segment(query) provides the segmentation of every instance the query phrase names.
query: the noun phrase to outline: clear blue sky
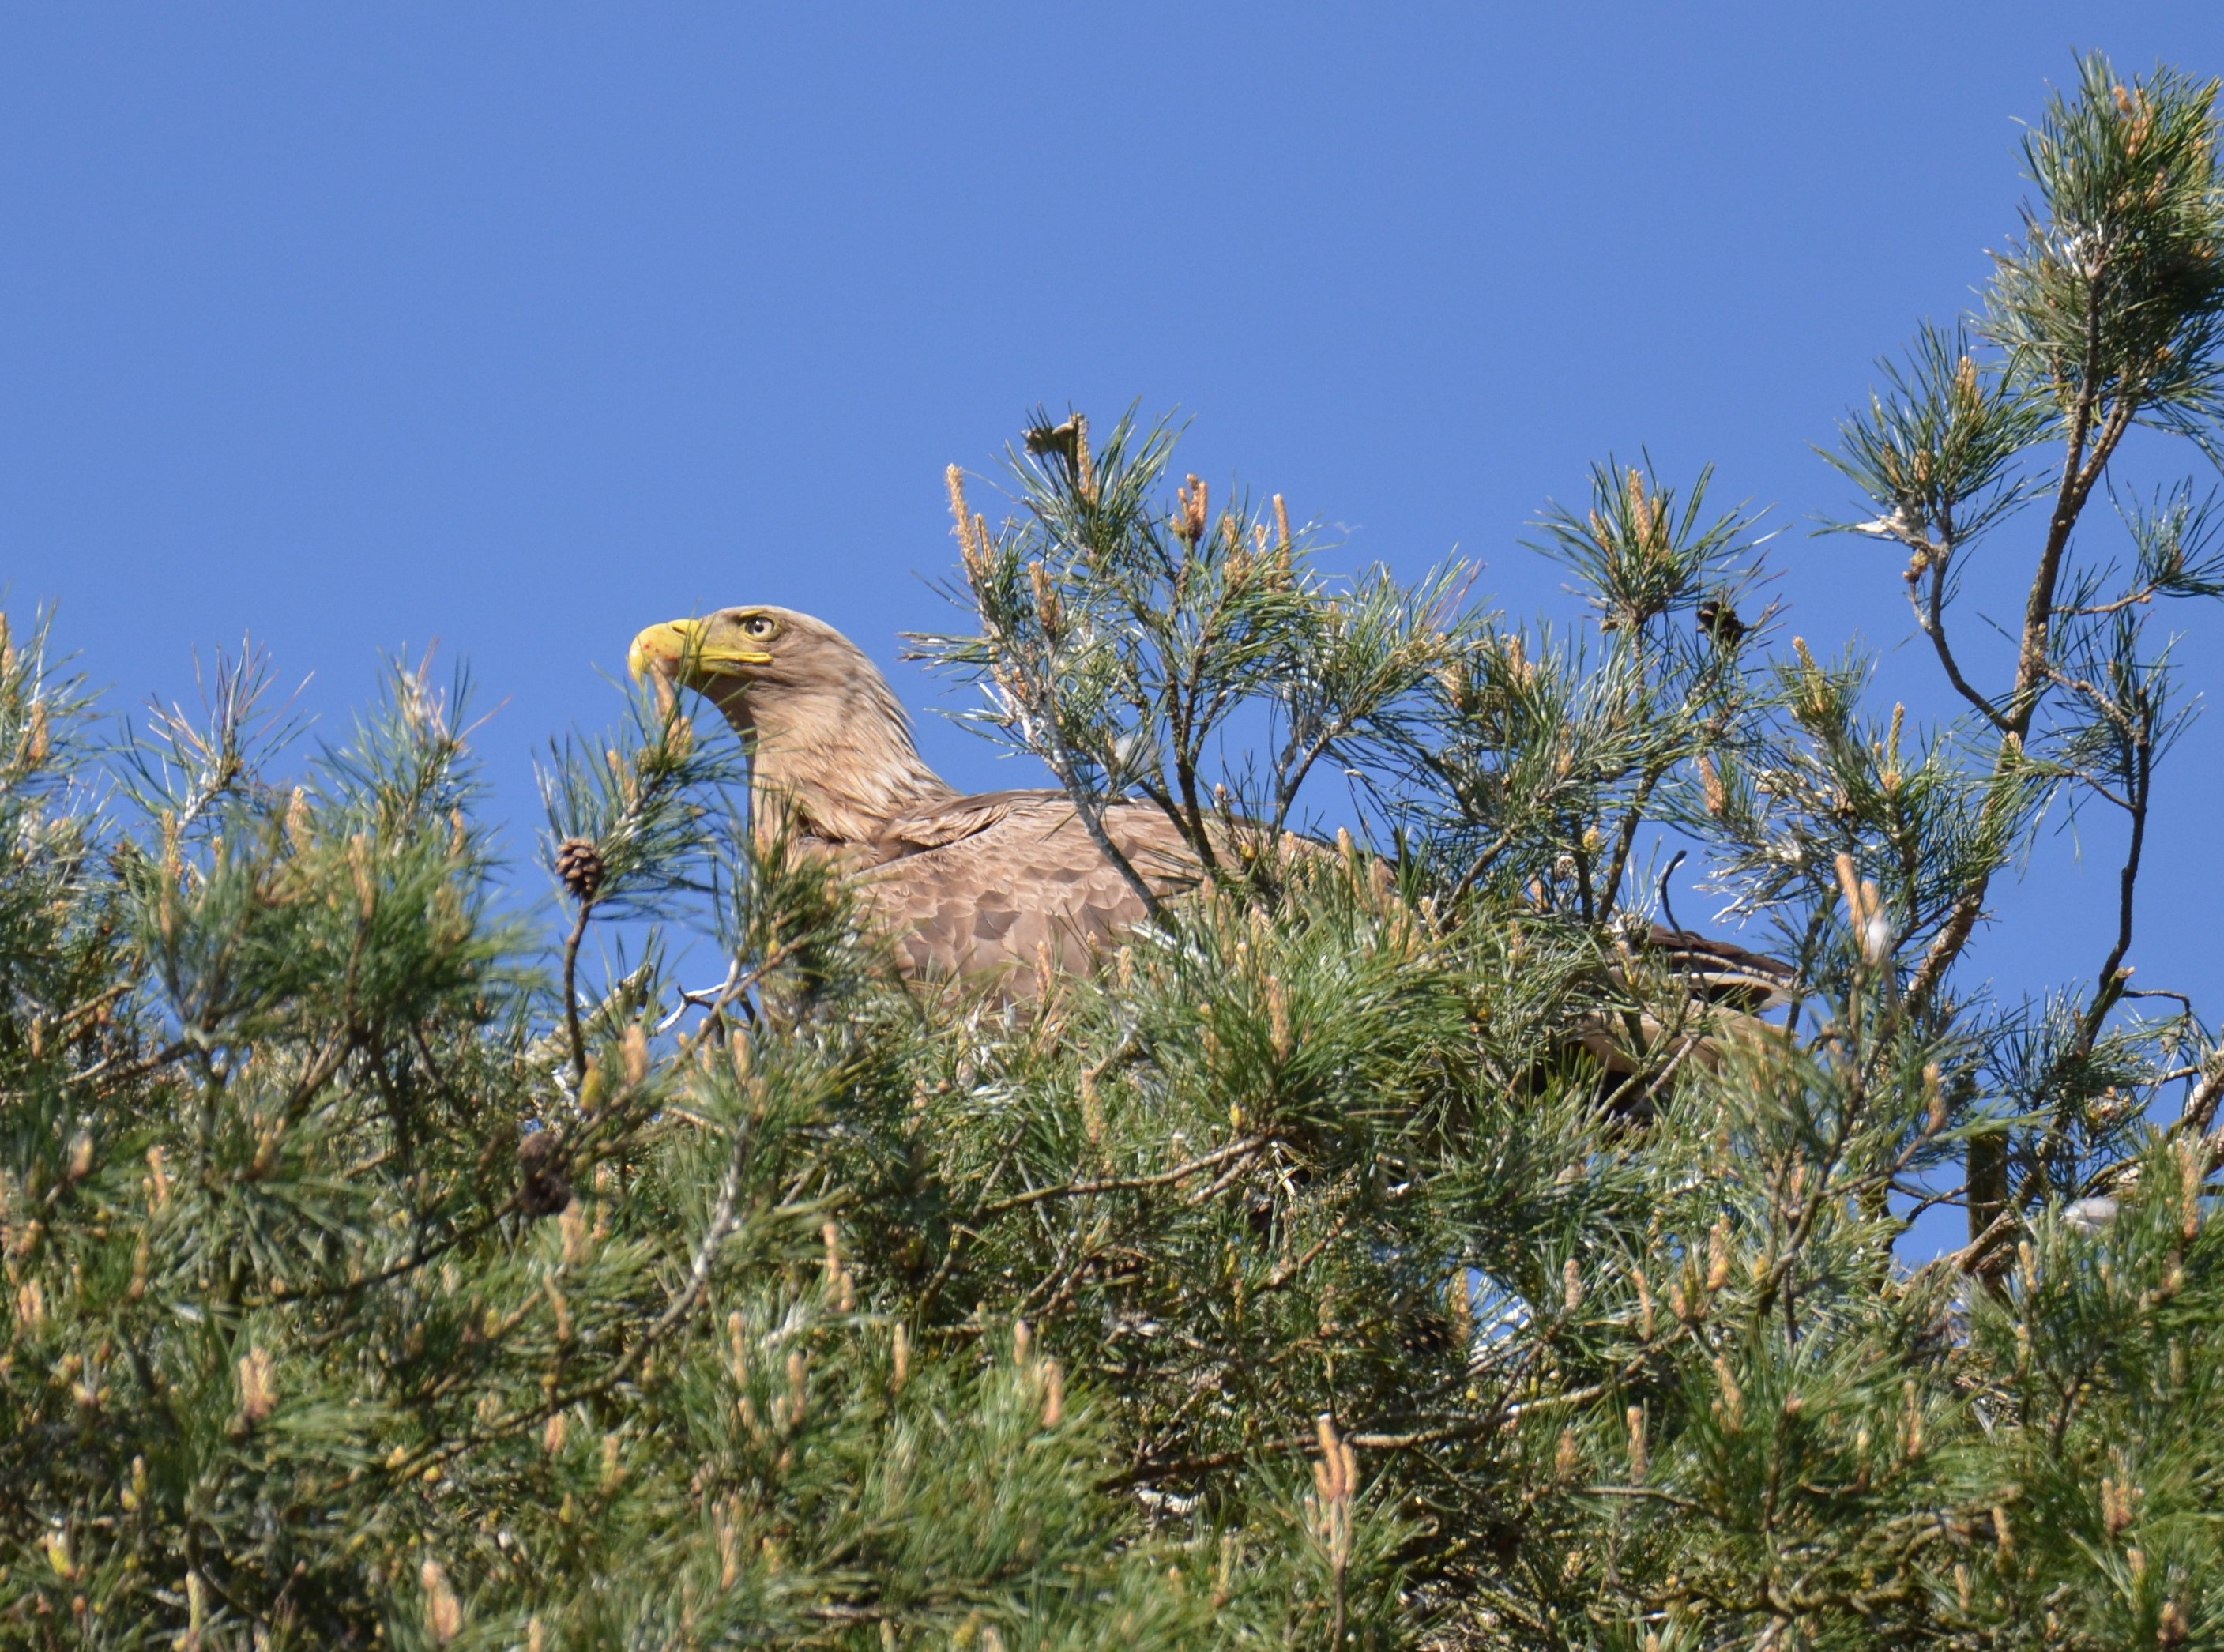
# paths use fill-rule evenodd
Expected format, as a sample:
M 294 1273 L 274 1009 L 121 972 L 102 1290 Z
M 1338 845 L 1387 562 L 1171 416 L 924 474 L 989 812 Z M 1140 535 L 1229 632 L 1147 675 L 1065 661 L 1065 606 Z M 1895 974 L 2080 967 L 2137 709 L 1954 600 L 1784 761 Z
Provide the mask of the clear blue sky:
M 434 6 L 15 7 L 0 28 L 0 578 L 16 607 L 59 601 L 59 635 L 118 707 L 190 691 L 192 649 L 259 637 L 331 731 L 373 681 L 378 650 L 439 640 L 503 706 L 481 741 L 520 851 L 534 820 L 529 758 L 552 731 L 608 720 L 627 639 L 641 623 L 730 602 L 770 598 L 825 616 L 894 666 L 895 634 L 942 611 L 922 580 L 950 562 L 940 472 L 952 459 L 983 469 L 1030 406 L 1181 408 L 1196 418 L 1191 467 L 1287 493 L 1298 512 L 1347 525 L 1349 556 L 1414 571 L 1456 549 L 1488 562 L 1485 586 L 1515 611 L 1567 607 L 1554 572 L 1516 544 L 1545 500 L 1579 495 L 1588 461 L 1646 445 L 1671 473 L 1715 461 L 1723 497 L 1776 504 L 1791 630 L 1833 648 L 1858 635 L 1885 653 L 1887 691 L 1943 709 L 1929 661 L 1911 650 L 1892 552 L 1805 530 L 1850 501 L 1810 449 L 1921 316 L 1954 313 L 2016 222 L 2018 129 L 2082 47 L 2224 73 L 2224 10 L 2210 4 L 1928 3 L 1849 6 Z M 2142 981 L 2219 998 L 2212 850 L 2224 725 L 2208 723 L 2168 775 L 2138 963 Z M 2019 989 L 2098 966 L 2113 895 L 2113 825 L 2050 844 L 1974 962 Z M 928 754 L 961 783 L 1012 783 L 970 737 L 925 718 Z M 2216 623 L 2189 612 L 2194 686 L 2215 688 Z M 908 666 L 894 674 L 915 707 L 938 692 Z

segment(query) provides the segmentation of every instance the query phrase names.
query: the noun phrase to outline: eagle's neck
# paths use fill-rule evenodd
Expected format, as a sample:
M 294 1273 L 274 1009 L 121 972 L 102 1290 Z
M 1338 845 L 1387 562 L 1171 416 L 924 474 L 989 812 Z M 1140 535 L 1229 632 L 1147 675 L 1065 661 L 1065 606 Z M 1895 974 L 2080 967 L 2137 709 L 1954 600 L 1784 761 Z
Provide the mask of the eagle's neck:
M 796 833 L 837 844 L 869 844 L 881 837 L 888 823 L 903 814 L 958 794 L 928 768 L 915 750 L 903 710 L 883 681 L 831 689 L 738 696 L 722 701 L 722 708 L 750 743 L 753 801 L 760 829 L 787 826 Z

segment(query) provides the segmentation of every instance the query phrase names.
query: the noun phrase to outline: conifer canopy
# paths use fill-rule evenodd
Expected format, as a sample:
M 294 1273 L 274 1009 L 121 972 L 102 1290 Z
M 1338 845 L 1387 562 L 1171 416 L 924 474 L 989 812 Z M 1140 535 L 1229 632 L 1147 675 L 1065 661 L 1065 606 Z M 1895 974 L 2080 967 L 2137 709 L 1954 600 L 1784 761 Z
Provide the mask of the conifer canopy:
M 1009 516 L 992 526 L 956 472 L 952 618 L 914 649 L 979 691 L 967 720 L 1055 778 L 976 838 L 1037 816 L 1080 832 L 1135 908 L 1019 999 L 891 954 L 873 846 L 966 808 L 888 735 L 877 780 L 818 792 L 741 669 L 774 670 L 783 633 L 839 661 L 847 643 L 804 617 L 755 607 L 643 633 L 644 682 L 609 733 L 559 740 L 544 765 L 546 904 L 521 905 L 483 809 L 464 677 L 400 661 L 351 731 L 307 747 L 252 652 L 118 732 L 69 668 L 67 617 L 0 630 L 0 1645 L 193 1648 L 968 1647 L 2100 1649 L 2224 1646 L 2224 1262 L 2215 1214 L 2224 1067 L 2201 983 L 2135 978 L 2143 847 L 2189 701 L 2163 617 L 2224 594 L 2219 517 L 2193 482 L 2144 497 L 2107 485 L 2131 431 L 2214 453 L 2223 414 L 2224 208 L 2213 82 L 2090 58 L 2029 129 L 2033 198 L 1974 313 L 1923 331 L 1844 418 L 1831 456 L 1857 495 L 1844 542 L 1899 582 L 1956 716 L 1936 725 L 1876 702 L 1865 656 L 1785 634 L 1750 514 L 1709 504 L 1709 480 L 1610 460 L 1534 527 L 1586 605 L 1532 622 L 1492 611 L 1467 567 L 1331 576 L 1318 528 L 1176 471 L 1170 426 L 1038 414 L 1003 458 Z M 2109 823 L 2120 901 L 2102 957 L 2063 959 L 2052 994 L 2014 1001 L 1987 986 L 1992 890 L 2058 806 Z M 1962 579 L 1977 544 L 2019 580 L 2012 663 L 1990 674 L 1969 649 Z M 1716 979 L 1671 908 L 1680 866 L 1701 866 L 1755 978 Z M 1932 1259 L 1899 1248 L 1920 1211 L 1962 1212 L 1967 1243 Z M 755 750 L 726 728 L 694 726 L 675 682 L 737 710 Z M 1137 848 L 1179 855 L 1181 899 Z

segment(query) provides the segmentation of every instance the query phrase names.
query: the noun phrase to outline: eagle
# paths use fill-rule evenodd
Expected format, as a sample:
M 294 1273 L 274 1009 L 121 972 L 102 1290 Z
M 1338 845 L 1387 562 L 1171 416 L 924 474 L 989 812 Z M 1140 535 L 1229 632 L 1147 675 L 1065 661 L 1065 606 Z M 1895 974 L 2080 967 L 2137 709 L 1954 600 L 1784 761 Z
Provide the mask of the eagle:
M 898 944 L 904 972 L 919 981 L 994 976 L 1013 998 L 1032 998 L 1043 989 L 1042 970 L 1083 973 L 1107 943 L 1149 919 L 1138 881 L 1161 900 L 1194 889 L 1204 876 L 1196 851 L 1165 812 L 1152 803 L 1109 800 L 1097 812 L 1099 826 L 1135 875 L 1134 881 L 1106 854 L 1064 789 L 1016 789 L 964 794 L 937 775 L 919 756 L 904 706 L 869 656 L 833 627 L 808 615 L 775 605 L 742 605 L 646 627 L 631 642 L 628 666 L 637 680 L 650 674 L 710 699 L 742 737 L 750 751 L 752 806 L 760 824 L 854 871 L 865 898 Z M 1694 996 L 1750 1013 L 1783 1002 L 1789 973 L 1777 962 L 1708 938 L 1655 925 L 1649 943 L 1662 964 L 1690 982 Z M 1610 1067 L 1623 1067 L 1628 1055 L 1587 1036 Z
M 872 660 L 838 630 L 813 617 L 778 606 L 751 604 L 647 627 L 631 642 L 628 665 L 637 680 L 650 673 L 711 699 L 749 745 L 753 808 L 761 826 L 786 831 L 798 848 L 831 858 L 856 874 L 862 894 L 898 943 L 905 972 L 918 979 L 997 976 L 1016 997 L 1036 996 L 1044 964 L 1060 972 L 1083 972 L 1106 942 L 1148 919 L 1143 896 L 1100 847 L 1063 789 L 1013 789 L 965 795 L 943 780 L 918 755 L 905 709 Z M 1098 810 L 1100 827 L 1156 899 L 1192 889 L 1202 875 L 1196 856 L 1171 820 L 1155 806 L 1115 800 Z

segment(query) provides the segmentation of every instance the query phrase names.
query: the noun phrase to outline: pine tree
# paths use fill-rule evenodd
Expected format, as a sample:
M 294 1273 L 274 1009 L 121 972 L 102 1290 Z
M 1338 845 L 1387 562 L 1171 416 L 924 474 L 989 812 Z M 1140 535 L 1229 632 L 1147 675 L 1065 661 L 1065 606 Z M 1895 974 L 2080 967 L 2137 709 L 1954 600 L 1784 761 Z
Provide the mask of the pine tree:
M 2191 488 L 2118 499 L 2109 466 L 2135 426 L 2215 452 L 2224 266 L 2215 85 L 2089 59 L 2026 140 L 2037 196 L 1974 315 L 1925 331 L 1843 427 L 1835 459 L 1873 513 L 1848 530 L 1901 548 L 1915 622 L 1966 714 L 1933 727 L 1873 705 L 1868 661 L 1780 638 L 1753 520 L 1642 465 L 1599 465 L 1589 500 L 1538 523 L 1589 603 L 1573 623 L 1516 623 L 1469 601 L 1469 572 L 1329 578 L 1317 530 L 1176 473 L 1169 427 L 1038 418 L 1007 461 L 1011 516 L 992 527 L 957 476 L 958 623 L 918 649 L 982 687 L 976 726 L 1046 763 L 1084 813 L 1116 796 L 1155 801 L 1209 867 L 1204 884 L 1035 1004 L 902 983 L 841 877 L 748 820 L 745 751 L 650 693 L 608 735 L 551 749 L 540 915 L 503 886 L 467 738 L 469 684 L 400 662 L 350 737 L 306 755 L 256 658 L 218 663 L 199 712 L 172 707 L 112 740 L 44 621 L 0 643 L 0 1641 L 29 1646 L 667 1646 L 2187 1647 L 2224 1644 L 2224 1262 L 2210 1222 L 2224 1058 L 2189 999 L 2130 983 L 2141 856 L 2160 762 L 2189 712 L 2152 614 L 2224 590 L 2218 519 Z M 2025 1003 L 1984 988 L 1988 891 L 2057 806 L 2124 814 L 2120 925 L 2096 974 Z M 1797 974 L 1798 1001 L 1768 1026 L 1715 1008 L 1646 934 L 1690 853 Z M 1962 569 L 1988 534 L 2031 575 L 2012 673 L 1987 683 L 1955 645 Z M 1965 1206 L 1968 1244 L 1918 1266 L 1894 1253 L 1918 1206 Z M 2129 558 L 2092 560 L 2094 498 L 2117 503 Z

